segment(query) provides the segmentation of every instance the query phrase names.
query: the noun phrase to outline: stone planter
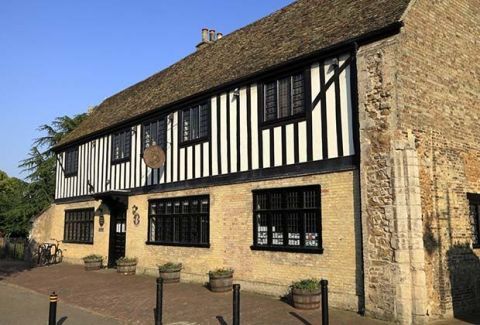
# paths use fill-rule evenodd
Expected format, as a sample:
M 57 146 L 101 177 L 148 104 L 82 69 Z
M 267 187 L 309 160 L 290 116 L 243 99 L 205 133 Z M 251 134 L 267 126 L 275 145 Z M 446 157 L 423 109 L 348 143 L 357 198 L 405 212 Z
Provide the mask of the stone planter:
M 209 278 L 209 287 L 212 292 L 227 292 L 232 290 L 233 280 L 233 274 L 225 275 L 211 275 L 210 273 Z
M 159 274 L 160 278 L 162 278 L 164 283 L 176 283 L 180 282 L 181 268 L 177 268 L 179 269 L 165 270 L 159 270 Z
M 298 309 L 306 310 L 317 309 L 320 307 L 321 301 L 321 289 L 313 290 L 315 291 L 292 288 L 292 294 L 293 306 Z
M 98 259 L 96 260 L 84 260 L 84 266 L 86 271 L 100 270 L 102 267 L 103 259 Z
M 135 275 L 136 271 L 137 261 L 132 261 L 134 262 L 117 262 L 117 272 L 122 274 L 125 275 Z

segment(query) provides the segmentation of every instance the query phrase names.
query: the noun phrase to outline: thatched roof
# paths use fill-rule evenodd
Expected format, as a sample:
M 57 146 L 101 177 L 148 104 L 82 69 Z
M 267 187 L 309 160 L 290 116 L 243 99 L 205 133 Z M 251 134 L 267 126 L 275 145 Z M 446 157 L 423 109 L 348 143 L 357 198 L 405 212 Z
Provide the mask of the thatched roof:
M 262 19 L 236 31 L 215 42 L 195 52 L 162 71 L 106 99 L 72 133 L 65 137 L 60 146 L 93 134 L 154 110 L 160 110 L 165 106 L 236 80 L 244 78 L 264 70 L 360 36 L 386 27 L 400 20 L 411 0 L 300 0 Z

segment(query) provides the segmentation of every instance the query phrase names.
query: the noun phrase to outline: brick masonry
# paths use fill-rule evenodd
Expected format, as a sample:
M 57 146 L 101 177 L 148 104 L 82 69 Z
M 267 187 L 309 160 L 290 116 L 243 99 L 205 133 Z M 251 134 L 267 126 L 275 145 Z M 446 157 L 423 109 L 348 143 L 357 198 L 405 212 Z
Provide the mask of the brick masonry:
M 207 271 L 219 267 L 231 267 L 235 269 L 235 279 L 246 290 L 279 296 L 284 295 L 292 281 L 305 278 L 324 278 L 329 280 L 330 299 L 331 305 L 346 309 L 356 311 L 363 302 L 363 283 L 361 269 L 362 260 L 359 209 L 358 171 L 347 171 L 334 173 L 212 187 L 156 194 L 130 196 L 127 217 L 126 255 L 139 258 L 137 272 L 157 275 L 157 265 L 170 261 L 183 263 L 184 267 L 182 274 L 183 280 L 203 283 L 208 280 Z M 257 189 L 296 186 L 320 183 L 322 189 L 321 200 L 324 254 L 319 254 L 255 251 L 249 249 L 253 242 L 252 190 Z M 186 196 L 208 194 L 210 198 L 210 248 L 199 248 L 147 245 L 148 199 Z M 108 256 L 108 243 L 107 232 L 98 233 L 98 217 L 95 217 L 94 245 L 66 245 L 65 254 L 69 262 L 80 263 L 80 258 L 91 253 Z M 53 206 L 47 218 L 51 223 L 43 225 L 43 229 L 49 229 L 44 237 L 52 236 L 63 238 L 63 226 L 64 210 L 89 206 L 100 207 L 94 202 L 85 202 L 59 205 Z M 134 225 L 132 211 L 134 205 L 138 207 L 140 221 L 139 225 Z M 105 213 L 106 222 L 104 227 L 108 227 L 109 213 Z M 41 228 L 38 220 L 37 230 Z

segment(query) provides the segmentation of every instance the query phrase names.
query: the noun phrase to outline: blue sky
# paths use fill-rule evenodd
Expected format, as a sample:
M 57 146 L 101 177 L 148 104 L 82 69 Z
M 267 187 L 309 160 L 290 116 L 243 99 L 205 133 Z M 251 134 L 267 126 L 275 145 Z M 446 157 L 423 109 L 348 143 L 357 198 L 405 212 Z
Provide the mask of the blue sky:
M 0 1 L 0 170 L 6 171 L 9 175 L 24 178 L 18 167 L 18 162 L 26 157 L 33 139 L 39 136 L 38 126 L 51 121 L 57 116 L 78 114 L 99 103 L 104 99 L 170 65 L 192 52 L 200 41 L 201 27 L 208 27 L 227 34 L 272 12 L 294 1 L 291 0 L 272 0 L 268 1 L 248 0 L 235 1 L 215 0 L 141 0 L 137 1 L 99 0 L 68 1 L 62 0 L 27 0 L 15 1 Z

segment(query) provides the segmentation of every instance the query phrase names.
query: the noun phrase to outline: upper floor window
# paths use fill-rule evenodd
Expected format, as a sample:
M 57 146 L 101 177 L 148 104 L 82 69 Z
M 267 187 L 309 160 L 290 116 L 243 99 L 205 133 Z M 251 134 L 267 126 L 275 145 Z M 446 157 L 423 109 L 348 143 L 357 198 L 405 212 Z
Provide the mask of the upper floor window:
M 202 104 L 193 106 L 182 111 L 181 134 L 181 140 L 184 144 L 186 142 L 205 139 L 209 134 L 209 123 L 210 109 L 207 103 Z
M 75 147 L 75 148 L 67 150 L 65 153 L 65 158 L 64 169 L 65 175 L 66 177 L 73 176 L 77 175 L 78 169 L 78 147 Z
M 302 72 L 269 82 L 264 83 L 263 88 L 264 97 L 263 100 L 263 108 L 264 106 L 263 118 L 264 122 L 274 121 L 303 114 L 305 111 L 305 85 L 304 74 Z
M 153 244 L 172 245 L 193 246 L 208 247 L 209 243 L 209 196 L 193 196 L 189 197 L 172 198 L 149 201 L 148 243 Z
M 322 253 L 321 226 L 320 185 L 309 186 L 286 188 L 259 190 L 253 192 L 254 236 L 254 240 L 253 249 L 288 251 L 315 252 Z
M 472 240 L 474 248 L 480 248 L 480 194 L 472 194 L 468 193 L 467 197 L 469 201 L 469 206 L 470 222 L 472 234 Z
M 167 119 L 163 118 L 158 120 L 148 122 L 143 125 L 143 150 L 149 147 L 154 145 L 158 145 L 165 150 L 166 146 L 166 120 Z
M 130 159 L 131 143 L 131 133 L 130 129 L 128 129 L 117 133 L 113 135 L 112 140 L 112 163 L 117 163 L 125 161 Z

